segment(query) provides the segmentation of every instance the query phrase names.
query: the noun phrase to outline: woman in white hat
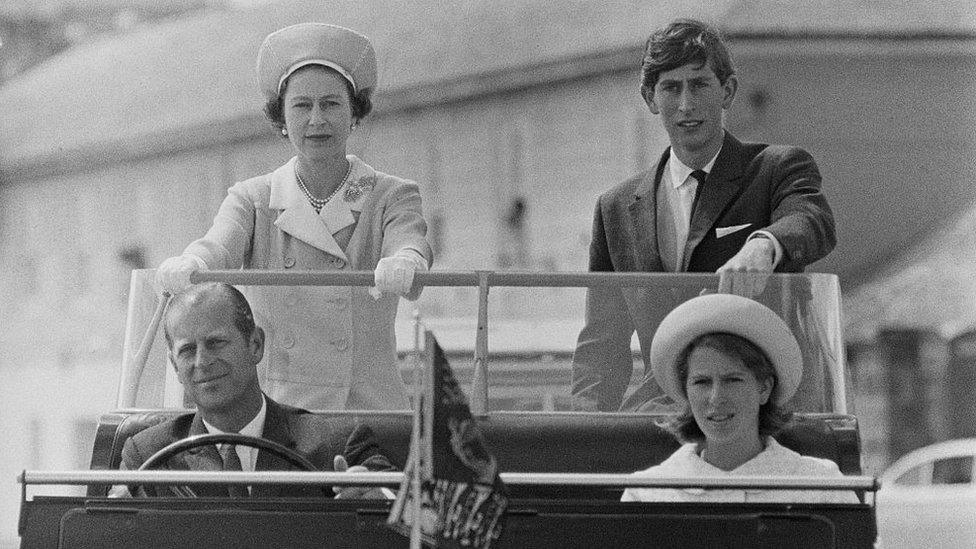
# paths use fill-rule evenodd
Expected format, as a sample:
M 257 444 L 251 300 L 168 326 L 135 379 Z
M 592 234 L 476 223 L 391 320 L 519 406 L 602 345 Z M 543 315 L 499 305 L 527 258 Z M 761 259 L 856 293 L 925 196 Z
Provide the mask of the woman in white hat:
M 260 367 L 261 385 L 267 394 L 278 401 L 310 409 L 408 409 L 405 387 L 396 367 L 394 323 L 399 295 L 415 300 L 422 289 L 413 284 L 414 272 L 428 269 L 433 258 L 416 183 L 379 172 L 346 151 L 347 138 L 372 108 L 370 99 L 377 82 L 375 51 L 367 38 L 356 31 L 333 25 L 306 22 L 268 34 L 257 56 L 258 83 L 266 98 L 265 113 L 297 155 L 275 171 L 232 185 L 205 237 L 191 243 L 181 255 L 162 262 L 156 277 L 165 290 L 176 292 L 189 285 L 189 273 L 204 269 L 374 270 L 375 290 L 339 287 L 278 287 L 248 292 L 256 314 L 268 333 L 266 360 Z
M 772 475 L 776 476 L 835 477 L 843 475 L 833 461 L 801 455 L 780 445 L 773 437 L 789 420 L 790 414 L 782 409 L 794 394 L 801 378 L 802 361 L 799 346 L 786 324 L 770 309 L 753 300 L 731 294 L 711 294 L 692 299 L 677 307 L 663 320 L 653 338 L 650 353 L 656 379 L 666 393 L 685 408 L 668 426 L 684 444 L 664 462 L 634 475 L 665 477 L 746 476 Z M 631 488 L 624 491 L 622 501 L 858 502 L 856 495 L 850 491 L 654 489 Z

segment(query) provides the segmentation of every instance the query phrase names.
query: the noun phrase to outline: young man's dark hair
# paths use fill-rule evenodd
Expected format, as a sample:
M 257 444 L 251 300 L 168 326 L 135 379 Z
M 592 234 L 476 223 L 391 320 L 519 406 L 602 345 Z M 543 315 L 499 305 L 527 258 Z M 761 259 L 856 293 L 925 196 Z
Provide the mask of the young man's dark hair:
M 677 68 L 689 63 L 695 63 L 699 65 L 709 64 L 719 81 L 723 85 L 735 72 L 731 56 L 719 32 L 714 28 L 702 22 L 690 19 L 678 19 L 665 28 L 650 35 L 645 44 L 641 70 L 641 91 L 643 95 L 654 88 L 661 73 Z

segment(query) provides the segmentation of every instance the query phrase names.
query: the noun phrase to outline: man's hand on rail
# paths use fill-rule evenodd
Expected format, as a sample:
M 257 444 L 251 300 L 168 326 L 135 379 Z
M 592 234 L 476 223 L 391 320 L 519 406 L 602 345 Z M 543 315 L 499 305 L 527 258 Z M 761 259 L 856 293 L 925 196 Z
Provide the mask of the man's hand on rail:
M 341 487 L 337 486 L 332 488 L 336 495 L 336 499 L 395 499 L 395 495 L 391 490 L 382 487 L 360 486 L 349 486 Z M 347 472 L 351 473 L 362 472 L 370 472 L 367 468 L 361 465 L 349 467 L 345 458 L 341 455 L 334 456 L 334 470 L 337 472 Z
M 190 275 L 197 270 L 205 270 L 206 266 L 200 258 L 192 255 L 183 255 L 168 258 L 157 268 L 156 275 L 156 282 L 165 291 L 171 294 L 175 294 L 184 290 L 191 285 L 190 280 Z

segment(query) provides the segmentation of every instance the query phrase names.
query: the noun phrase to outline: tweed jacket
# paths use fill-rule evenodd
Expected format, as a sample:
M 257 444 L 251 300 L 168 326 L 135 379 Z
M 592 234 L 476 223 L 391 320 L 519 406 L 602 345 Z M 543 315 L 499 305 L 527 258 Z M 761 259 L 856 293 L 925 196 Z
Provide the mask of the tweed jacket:
M 351 202 L 336 197 L 318 215 L 301 193 L 295 178 L 295 158 L 272 173 L 232 185 L 206 236 L 190 244 L 183 253 L 200 257 L 209 269 L 332 270 L 374 270 L 380 258 L 390 256 L 405 248 L 413 249 L 431 263 L 433 255 L 426 238 L 427 225 L 423 217 L 420 192 L 416 183 L 379 172 L 350 154 L 351 180 L 372 188 Z M 394 324 L 399 297 L 387 295 L 375 301 L 363 287 L 300 287 L 266 286 L 243 289 L 255 312 L 256 322 L 265 329 L 267 338 L 265 359 L 259 366 L 260 385 L 271 397 L 288 404 L 309 409 L 408 409 L 405 387 L 397 369 Z M 421 290 L 418 286 L 406 297 L 415 299 Z
M 308 436 L 301 424 L 302 416 L 309 414 L 306 410 L 290 407 L 266 397 L 267 407 L 262 438 L 278 443 L 305 456 L 322 471 L 333 471 L 333 456 L 342 454 L 350 465 L 363 465 L 373 471 L 390 471 L 393 467 L 377 445 L 369 428 L 360 424 L 348 436 L 342 432 L 312 433 Z M 207 434 L 207 429 L 199 415 L 192 413 L 182 415 L 146 429 L 126 440 L 122 452 L 120 469 L 137 470 L 148 458 L 169 444 L 191 436 Z M 205 445 L 172 456 L 160 469 L 183 470 L 222 471 L 223 461 L 215 445 Z M 324 492 L 321 487 L 309 487 L 294 485 L 257 485 L 252 488 L 252 495 L 269 497 L 286 496 L 294 497 L 332 495 L 331 489 Z M 272 453 L 259 449 L 255 471 L 297 470 L 295 466 Z M 228 495 L 226 487 L 218 485 L 200 485 L 192 488 L 198 495 L 219 497 Z M 141 488 L 138 493 L 145 494 Z
M 815 160 L 800 148 L 740 142 L 726 131 L 723 146 L 702 189 L 690 224 L 683 269 L 690 272 L 714 272 L 741 249 L 750 233 L 760 229 L 771 233 L 783 247 L 783 255 L 775 270 L 779 272 L 799 272 L 831 251 L 836 243 L 833 214 L 821 190 L 821 179 Z M 645 289 L 592 288 L 587 292 L 586 321 L 578 339 L 573 361 L 573 392 L 576 408 L 613 411 L 619 409 L 633 370 L 630 342 L 636 328 L 645 367 L 645 380 L 652 390 L 623 402 L 624 409 L 633 410 L 661 392 L 653 381 L 648 355 L 653 332 L 666 314 L 688 296 L 656 295 Z M 653 168 L 619 184 L 599 197 L 595 210 L 589 256 L 589 270 L 604 272 L 664 272 L 658 249 L 656 195 L 669 154 L 668 149 Z
M 698 455 L 695 443 L 684 444 L 662 463 L 633 475 L 646 477 L 693 478 L 723 476 L 791 476 L 814 477 L 843 477 L 837 464 L 830 460 L 801 455 L 782 446 L 771 437 L 767 437 L 766 446 L 761 453 L 732 471 L 725 471 L 710 464 Z M 624 491 L 621 501 L 678 501 L 701 502 L 772 502 L 795 503 L 859 503 L 856 493 L 849 491 L 805 490 L 775 490 L 755 489 L 733 490 L 708 490 L 697 488 L 678 489 L 630 488 Z

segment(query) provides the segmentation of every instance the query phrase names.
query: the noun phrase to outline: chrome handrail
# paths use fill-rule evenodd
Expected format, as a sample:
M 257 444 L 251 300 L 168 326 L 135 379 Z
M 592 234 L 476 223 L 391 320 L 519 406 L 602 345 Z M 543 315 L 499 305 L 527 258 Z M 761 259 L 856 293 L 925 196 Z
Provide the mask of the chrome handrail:
M 644 286 L 665 279 L 671 279 L 673 285 L 693 287 L 706 283 L 715 283 L 721 276 L 714 273 L 683 273 L 678 277 L 673 273 L 595 272 L 549 272 L 545 273 L 524 271 L 425 271 L 414 274 L 415 282 L 424 286 L 437 287 L 478 287 L 484 277 L 488 286 L 501 287 L 579 287 Z M 318 286 L 373 286 L 375 274 L 371 271 L 300 271 L 278 270 L 207 270 L 193 272 L 190 277 L 191 283 L 210 282 L 224 282 L 235 285 Z
M 403 472 L 366 472 L 360 473 L 334 472 L 283 471 L 226 472 L 222 471 L 124 471 L 120 470 L 36 471 L 25 470 L 18 477 L 18 482 L 25 485 L 77 485 L 100 484 L 124 485 L 137 484 L 236 484 L 257 485 L 261 484 L 375 486 L 399 484 L 403 479 Z M 551 473 L 508 472 L 499 474 L 505 485 L 540 486 L 582 486 L 612 488 L 643 487 L 723 489 L 797 489 L 877 491 L 879 485 L 877 479 L 869 476 L 815 477 L 786 476 L 682 477 L 649 477 L 630 474 L 582 473 Z

